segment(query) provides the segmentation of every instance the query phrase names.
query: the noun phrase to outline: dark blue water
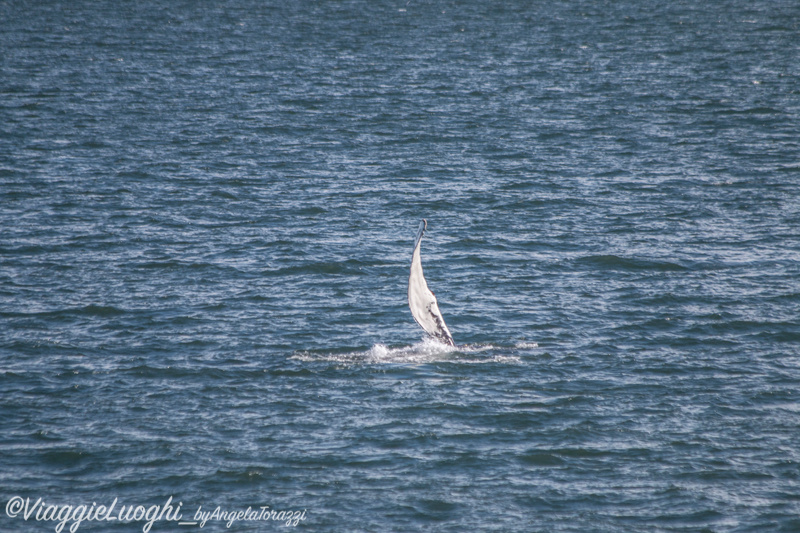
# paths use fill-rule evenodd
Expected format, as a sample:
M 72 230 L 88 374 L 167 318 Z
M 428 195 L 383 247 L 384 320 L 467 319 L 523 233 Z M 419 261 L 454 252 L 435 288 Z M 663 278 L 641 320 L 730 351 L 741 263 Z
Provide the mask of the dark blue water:
M 309 531 L 498 531 L 507 532 L 800 531 L 800 4 L 794 1 L 654 2 L 422 2 L 416 1 L 270 2 L 235 0 L 228 2 L 0 2 L 0 492 L 1 531 L 53 531 L 59 522 L 11 516 L 20 497 L 58 506 L 163 506 L 171 496 L 187 522 L 201 509 L 307 511 L 295 527 Z M 457 344 L 455 350 L 423 339 L 406 305 L 406 283 L 416 227 L 423 216 L 430 224 L 421 250 L 426 275 Z M 207 521 L 203 531 L 269 531 L 287 529 L 285 520 Z M 78 523 L 78 531 L 143 531 L 147 520 Z M 160 519 L 151 531 L 197 531 L 200 527 Z

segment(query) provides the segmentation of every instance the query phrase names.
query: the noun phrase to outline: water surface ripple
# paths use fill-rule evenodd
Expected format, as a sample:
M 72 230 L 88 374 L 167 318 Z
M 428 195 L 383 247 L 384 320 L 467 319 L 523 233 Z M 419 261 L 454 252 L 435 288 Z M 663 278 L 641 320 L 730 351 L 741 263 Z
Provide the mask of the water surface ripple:
M 190 519 L 198 507 L 306 509 L 298 528 L 310 531 L 695 532 L 799 531 L 800 523 L 800 4 L 792 1 L 660 2 L 405 2 L 349 0 L 319 3 L 236 0 L 220 4 L 151 0 L 123 3 L 104 1 L 0 3 L 0 495 L 4 507 L 15 495 L 60 504 L 162 504 L 172 495 Z M 458 346 L 454 349 L 423 339 L 406 306 L 406 284 L 415 230 L 423 216 L 429 223 L 422 250 L 426 275 Z M 50 531 L 56 525 L 11 517 L 1 508 L 2 531 Z M 80 531 L 138 531 L 144 523 L 84 523 Z M 269 531 L 285 527 L 281 522 L 238 522 L 230 531 Z M 211 521 L 204 530 L 226 531 L 225 522 Z M 153 532 L 179 526 L 155 523 Z

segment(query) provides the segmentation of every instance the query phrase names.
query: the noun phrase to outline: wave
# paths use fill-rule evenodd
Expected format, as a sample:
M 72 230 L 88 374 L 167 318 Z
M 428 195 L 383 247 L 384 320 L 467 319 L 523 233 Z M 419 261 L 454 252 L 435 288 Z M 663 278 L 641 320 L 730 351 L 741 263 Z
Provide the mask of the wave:
M 689 269 L 679 264 L 667 261 L 652 260 L 643 258 L 629 257 L 622 257 L 614 255 L 593 255 L 577 258 L 576 262 L 580 264 L 585 264 L 595 268 L 606 270 L 635 270 L 674 271 L 684 271 Z

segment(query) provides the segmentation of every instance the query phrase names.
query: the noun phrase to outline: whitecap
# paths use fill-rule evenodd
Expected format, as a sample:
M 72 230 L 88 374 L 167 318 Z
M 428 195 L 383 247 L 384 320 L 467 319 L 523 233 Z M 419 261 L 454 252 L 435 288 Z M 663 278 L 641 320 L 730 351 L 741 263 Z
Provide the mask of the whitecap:
M 515 344 L 515 348 L 518 349 L 531 349 L 538 348 L 538 343 L 534 342 L 520 341 Z

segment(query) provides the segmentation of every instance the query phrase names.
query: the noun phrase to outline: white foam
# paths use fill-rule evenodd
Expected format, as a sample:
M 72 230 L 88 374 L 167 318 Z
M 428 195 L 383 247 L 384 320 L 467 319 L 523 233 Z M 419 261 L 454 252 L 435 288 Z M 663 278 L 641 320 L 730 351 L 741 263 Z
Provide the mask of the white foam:
M 515 348 L 520 349 L 531 349 L 538 348 L 538 344 L 539 343 L 522 341 L 515 344 Z
M 331 361 L 354 364 L 421 364 L 441 362 L 466 363 L 502 363 L 517 364 L 522 363 L 518 357 L 498 354 L 488 356 L 478 355 L 484 352 L 498 350 L 494 345 L 465 345 L 451 346 L 440 342 L 433 338 L 426 338 L 420 342 L 409 346 L 391 347 L 381 343 L 376 344 L 366 351 L 360 351 L 341 354 L 315 354 L 304 352 L 295 354 L 292 358 L 304 361 Z

